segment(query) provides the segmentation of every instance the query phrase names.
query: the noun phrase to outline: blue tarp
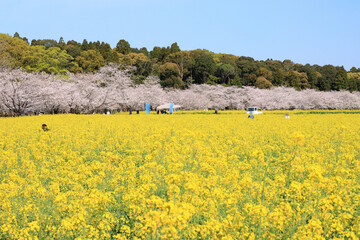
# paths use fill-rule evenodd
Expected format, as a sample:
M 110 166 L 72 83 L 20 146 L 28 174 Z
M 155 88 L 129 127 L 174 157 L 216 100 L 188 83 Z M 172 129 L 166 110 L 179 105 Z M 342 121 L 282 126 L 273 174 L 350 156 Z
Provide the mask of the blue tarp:
M 170 103 L 169 112 L 171 115 L 173 112 L 174 103 Z
M 150 103 L 146 103 L 146 114 L 150 114 Z

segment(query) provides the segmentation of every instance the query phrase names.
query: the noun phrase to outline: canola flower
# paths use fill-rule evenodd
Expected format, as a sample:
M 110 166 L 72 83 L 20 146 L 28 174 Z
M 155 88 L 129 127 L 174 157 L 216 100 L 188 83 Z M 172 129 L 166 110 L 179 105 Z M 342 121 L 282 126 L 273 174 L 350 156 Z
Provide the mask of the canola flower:
M 360 239 L 360 114 L 291 114 L 291 119 L 284 119 L 282 111 L 256 116 L 252 121 L 242 112 L 230 112 L 230 114 L 216 114 L 130 115 L 76 115 L 38 116 L 19 118 L 0 118 L 0 239 Z M 44 132 L 40 127 L 45 121 L 52 131 Z

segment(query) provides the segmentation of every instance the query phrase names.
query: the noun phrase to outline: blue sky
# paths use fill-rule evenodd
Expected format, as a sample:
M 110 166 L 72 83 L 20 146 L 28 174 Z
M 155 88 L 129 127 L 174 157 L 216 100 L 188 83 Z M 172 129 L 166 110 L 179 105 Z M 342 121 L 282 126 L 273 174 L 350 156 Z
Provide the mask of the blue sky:
M 115 47 L 117 42 L 121 39 L 127 40 L 132 47 L 140 48 L 145 46 L 150 50 L 155 46 L 169 46 L 176 41 L 182 50 L 205 49 L 218 53 L 227 53 L 239 56 L 249 56 L 259 60 L 265 60 L 269 58 L 279 60 L 290 59 L 296 63 L 343 66 L 348 70 L 353 66 L 360 68 L 360 0 L 354 0 L 243 0 L 224 0 L 220 1 L 210 0 L 180 0 L 176 1 L 168 0 L 63 0 L 0 0 L 0 32 L 12 35 L 16 32 L 30 40 L 35 39 L 53 39 L 58 40 L 62 36 L 65 41 L 75 40 L 81 43 L 84 39 L 91 41 L 104 41 Z

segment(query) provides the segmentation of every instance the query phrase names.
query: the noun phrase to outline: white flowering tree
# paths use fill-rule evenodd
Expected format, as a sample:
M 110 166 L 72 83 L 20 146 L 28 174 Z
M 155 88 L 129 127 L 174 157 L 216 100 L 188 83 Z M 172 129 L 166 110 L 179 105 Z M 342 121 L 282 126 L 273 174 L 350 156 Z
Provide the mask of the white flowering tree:
M 360 109 L 360 92 L 337 91 L 325 92 L 308 89 L 300 91 L 287 87 L 274 87 L 270 89 L 260 89 L 253 87 L 227 87 L 219 85 L 191 85 L 185 90 L 161 88 L 158 77 L 149 76 L 143 84 L 137 85 L 132 82 L 130 70 L 119 70 L 119 65 L 113 64 L 101 68 L 99 72 L 88 74 L 70 74 L 65 77 L 40 73 L 28 73 L 18 69 L 0 68 L 0 111 L 16 115 L 20 115 L 28 111 L 50 113 L 100 113 L 106 110 L 114 111 L 145 110 L 145 103 L 150 103 L 153 109 L 162 104 L 172 102 L 188 110 L 219 109 L 235 109 L 240 110 L 252 106 L 270 110 L 287 109 Z

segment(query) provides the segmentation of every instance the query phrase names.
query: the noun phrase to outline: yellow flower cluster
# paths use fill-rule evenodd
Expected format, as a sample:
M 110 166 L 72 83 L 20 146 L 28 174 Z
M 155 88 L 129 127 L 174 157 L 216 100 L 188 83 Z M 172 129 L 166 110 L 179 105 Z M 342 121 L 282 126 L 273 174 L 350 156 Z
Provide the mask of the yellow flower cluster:
M 38 116 L 0 119 L 0 239 L 360 239 L 360 114 L 333 112 L 329 114 L 307 114 L 303 112 L 290 112 L 291 119 L 284 119 L 284 112 L 269 112 L 249 120 L 244 112 L 231 112 L 227 114 L 182 114 L 178 112 L 172 115 L 141 114 L 137 115 L 74 115 Z M 40 129 L 43 123 L 47 124 L 50 131 L 45 132 Z

